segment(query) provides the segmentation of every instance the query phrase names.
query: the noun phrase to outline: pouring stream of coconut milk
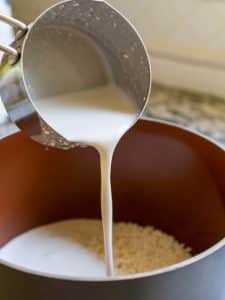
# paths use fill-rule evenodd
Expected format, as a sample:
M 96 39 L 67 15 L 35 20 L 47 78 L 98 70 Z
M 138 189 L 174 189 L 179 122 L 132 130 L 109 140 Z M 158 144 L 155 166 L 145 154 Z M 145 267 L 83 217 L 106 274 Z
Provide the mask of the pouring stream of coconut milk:
M 113 207 L 111 187 L 111 170 L 112 160 L 115 148 L 121 138 L 126 132 L 136 121 L 148 98 L 144 99 L 141 109 L 135 100 L 116 85 L 111 75 L 108 71 L 108 78 L 101 83 L 91 87 L 78 89 L 71 93 L 57 93 L 56 96 L 36 98 L 35 105 L 43 120 L 53 128 L 57 133 L 70 142 L 86 144 L 95 147 L 99 153 L 101 170 L 101 205 L 105 255 L 106 274 L 113 277 L 114 271 L 112 237 L 113 213 Z M 90 66 L 94 57 L 88 55 L 86 63 Z M 109 70 L 102 56 L 102 66 Z M 83 60 L 82 68 L 86 69 L 86 65 Z
M 22 50 L 21 59 L 23 83 L 26 94 L 21 102 L 21 106 L 14 106 L 13 118 L 17 117 L 19 127 L 21 120 L 25 120 L 24 124 L 33 125 L 27 129 L 27 133 L 37 141 L 47 145 L 56 146 L 48 141 L 49 135 L 62 147 L 64 140 L 70 145 L 83 144 L 95 147 L 99 153 L 101 169 L 101 203 L 106 269 L 107 276 L 113 276 L 114 270 L 112 242 L 112 229 L 113 217 L 111 185 L 111 168 L 114 151 L 121 138 L 135 123 L 142 113 L 147 103 L 151 85 L 150 74 L 150 64 L 146 48 L 136 30 L 124 16 L 104 1 L 86 0 L 72 0 L 63 2 L 54 6 L 41 15 L 33 24 L 27 34 Z M 40 118 L 49 126 L 51 133 L 41 129 L 39 121 Z M 32 119 L 34 124 L 26 121 Z M 38 127 L 37 131 L 32 129 Z
M 77 92 L 39 100 L 36 104 L 44 119 L 59 133 L 68 140 L 76 142 L 78 141 L 94 147 L 98 150 L 100 158 L 101 172 L 101 205 L 105 253 L 106 271 L 108 276 L 112 276 L 114 272 L 112 238 L 112 226 L 113 222 L 112 203 L 111 182 L 110 178 L 112 161 L 114 150 L 120 139 L 124 134 L 134 123 L 136 119 L 136 109 L 132 101 L 120 90 L 112 84 L 84 91 Z

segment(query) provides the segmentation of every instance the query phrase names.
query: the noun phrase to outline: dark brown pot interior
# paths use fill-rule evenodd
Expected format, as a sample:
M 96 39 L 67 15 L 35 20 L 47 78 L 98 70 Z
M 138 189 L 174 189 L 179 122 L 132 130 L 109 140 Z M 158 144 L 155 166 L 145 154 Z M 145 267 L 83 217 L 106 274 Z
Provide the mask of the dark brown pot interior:
M 139 121 L 137 125 L 127 133 L 118 146 L 113 160 L 112 181 L 115 220 L 137 222 L 141 224 L 151 224 L 173 235 L 179 240 L 192 247 L 195 254 L 213 245 L 225 236 L 225 152 L 203 138 L 175 127 L 150 121 Z M 20 133 L 1 141 L 0 146 L 0 241 L 1 245 L 17 235 L 36 226 L 63 219 L 82 217 L 95 218 L 100 216 L 100 201 L 99 197 L 100 183 L 100 174 L 98 154 L 93 148 L 66 150 L 47 149 Z

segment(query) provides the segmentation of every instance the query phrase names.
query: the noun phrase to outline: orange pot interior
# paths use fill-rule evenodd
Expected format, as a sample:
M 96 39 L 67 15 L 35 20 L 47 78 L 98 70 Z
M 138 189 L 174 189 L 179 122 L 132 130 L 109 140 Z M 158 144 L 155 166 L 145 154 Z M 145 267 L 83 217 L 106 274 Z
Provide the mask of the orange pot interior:
M 112 174 L 112 184 L 114 207 L 114 220 L 119 221 L 131 221 L 155 226 L 173 235 L 180 241 L 192 247 L 194 253 L 198 253 L 213 245 L 225 236 L 225 152 L 203 138 L 175 127 L 154 122 L 146 121 L 140 121 L 126 135 L 121 141 L 117 148 L 113 161 Z M 52 149 L 47 149 L 20 133 L 0 141 L 0 245 L 4 244 L 17 235 L 36 226 L 63 219 L 84 217 L 93 218 L 100 218 L 100 173 L 98 153 L 92 148 L 83 149 L 79 148 L 67 151 Z

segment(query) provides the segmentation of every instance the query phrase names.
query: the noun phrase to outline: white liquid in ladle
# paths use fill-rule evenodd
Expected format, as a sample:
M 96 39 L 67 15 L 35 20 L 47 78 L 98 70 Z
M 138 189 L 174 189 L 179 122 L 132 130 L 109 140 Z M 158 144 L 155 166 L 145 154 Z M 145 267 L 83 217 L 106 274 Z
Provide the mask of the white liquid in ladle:
M 136 114 L 137 110 L 131 100 L 120 90 L 113 85 L 109 85 L 91 90 L 62 95 L 55 97 L 43 99 L 36 102 L 36 106 L 44 119 L 51 125 L 54 130 L 70 141 L 81 142 L 94 146 L 98 151 L 100 155 L 101 173 L 101 200 L 102 218 L 104 237 L 106 272 L 108 276 L 112 276 L 114 268 L 113 263 L 112 232 L 113 215 L 112 214 L 111 173 L 111 167 L 114 150 L 120 139 L 128 129 L 132 126 L 136 119 Z

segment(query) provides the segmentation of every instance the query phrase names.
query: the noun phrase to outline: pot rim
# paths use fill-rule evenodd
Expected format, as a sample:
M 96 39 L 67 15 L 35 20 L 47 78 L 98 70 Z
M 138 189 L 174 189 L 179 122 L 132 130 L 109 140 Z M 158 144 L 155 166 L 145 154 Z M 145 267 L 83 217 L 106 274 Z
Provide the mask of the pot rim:
M 202 260 L 213 254 L 218 250 L 225 247 L 225 237 L 211 247 L 204 251 L 199 254 L 179 263 L 166 267 L 151 271 L 130 275 L 117 276 L 109 277 L 82 277 L 51 274 L 47 272 L 43 272 L 37 271 L 8 262 L 0 258 L 0 265 L 7 267 L 16 271 L 26 273 L 33 276 L 37 276 L 50 279 L 60 280 L 72 282 L 101 283 L 114 282 L 127 281 L 141 279 L 155 276 L 159 275 L 163 275 L 171 272 L 176 271 L 189 266 Z M 225 147 L 223 147 L 220 143 L 209 137 L 197 131 L 171 122 L 158 119 L 154 119 L 147 116 L 143 116 L 142 120 L 149 122 L 157 123 L 177 128 L 201 137 L 223 151 L 225 151 Z

